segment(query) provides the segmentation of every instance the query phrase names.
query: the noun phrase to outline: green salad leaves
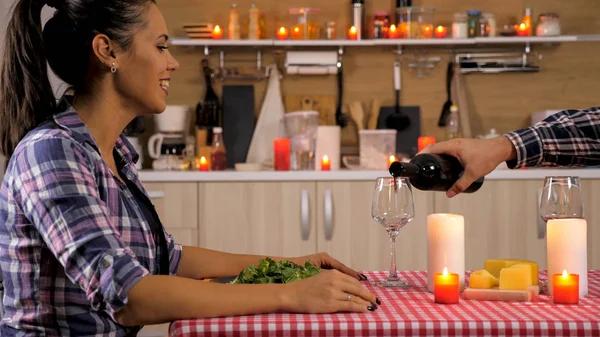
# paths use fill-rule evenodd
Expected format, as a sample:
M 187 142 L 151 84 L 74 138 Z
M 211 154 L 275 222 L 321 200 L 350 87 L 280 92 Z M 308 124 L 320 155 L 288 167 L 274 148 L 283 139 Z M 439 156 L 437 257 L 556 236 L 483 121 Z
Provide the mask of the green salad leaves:
M 242 271 L 240 273 L 231 283 L 236 284 L 255 284 L 278 283 L 288 283 L 314 276 L 320 272 L 320 268 L 316 266 L 309 261 L 307 261 L 303 267 L 289 261 L 284 261 L 276 262 L 268 257 L 260 260 L 258 266 L 251 265 Z

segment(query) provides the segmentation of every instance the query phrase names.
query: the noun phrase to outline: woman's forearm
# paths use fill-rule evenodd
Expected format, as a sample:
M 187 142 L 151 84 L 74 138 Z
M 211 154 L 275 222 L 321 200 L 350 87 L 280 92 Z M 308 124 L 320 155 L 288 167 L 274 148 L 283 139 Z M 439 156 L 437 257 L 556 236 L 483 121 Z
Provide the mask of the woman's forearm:
M 272 312 L 284 309 L 283 285 L 279 284 L 251 285 L 242 285 L 220 284 L 201 281 L 175 276 L 152 275 L 144 277 L 128 291 L 128 304 L 115 315 L 117 322 L 127 326 L 155 324 L 170 322 L 175 320 L 240 315 Z
M 242 270 L 252 264 L 256 265 L 265 256 L 259 255 L 248 255 L 227 253 L 203 248 L 188 246 L 184 246 L 177 274 L 178 276 L 197 279 L 237 275 Z M 273 260 L 278 261 L 286 258 L 282 257 L 274 257 L 270 256 Z

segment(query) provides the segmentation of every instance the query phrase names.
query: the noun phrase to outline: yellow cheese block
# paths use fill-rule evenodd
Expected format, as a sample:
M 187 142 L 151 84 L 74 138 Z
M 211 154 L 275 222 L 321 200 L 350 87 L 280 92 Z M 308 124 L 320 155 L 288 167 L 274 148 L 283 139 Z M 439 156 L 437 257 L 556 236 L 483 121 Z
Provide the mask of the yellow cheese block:
M 469 280 L 469 287 L 476 289 L 489 289 L 495 286 L 499 286 L 499 280 L 487 271 L 484 269 L 475 271 L 470 275 Z
M 506 268 L 501 269 L 500 273 L 499 282 L 499 290 L 527 290 L 532 284 L 532 274 L 530 265 L 526 265 L 514 266 Z
M 484 261 L 484 269 L 486 270 L 494 276 L 498 278 L 500 277 L 500 272 L 503 268 L 507 268 L 512 266 L 516 264 L 525 264 L 531 266 L 531 277 L 533 286 L 538 284 L 538 266 L 535 262 L 527 260 L 509 259 L 489 259 Z

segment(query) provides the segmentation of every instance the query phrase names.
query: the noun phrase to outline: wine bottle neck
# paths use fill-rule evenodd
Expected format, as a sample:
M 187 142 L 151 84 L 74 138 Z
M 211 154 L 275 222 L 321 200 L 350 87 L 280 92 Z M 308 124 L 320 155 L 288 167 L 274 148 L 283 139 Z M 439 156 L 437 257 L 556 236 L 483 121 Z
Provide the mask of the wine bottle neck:
M 409 177 L 409 178 L 418 176 L 420 171 L 420 167 L 418 165 L 411 163 L 404 163 L 396 162 L 391 166 L 390 167 L 390 172 L 393 177 Z

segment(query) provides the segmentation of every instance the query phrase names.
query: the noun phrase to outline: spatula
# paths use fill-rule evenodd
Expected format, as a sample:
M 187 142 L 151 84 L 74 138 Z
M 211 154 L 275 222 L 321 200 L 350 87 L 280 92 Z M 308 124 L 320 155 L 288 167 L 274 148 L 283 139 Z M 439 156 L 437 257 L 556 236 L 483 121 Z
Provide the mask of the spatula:
M 444 104 L 438 121 L 438 126 L 443 127 L 447 125 L 447 120 L 450 114 L 450 108 L 453 104 L 451 96 L 451 87 L 453 76 L 453 72 L 454 66 L 453 62 L 449 62 L 447 69 L 446 83 L 447 95 L 447 100 Z
M 389 115 L 386 119 L 386 124 L 387 128 L 391 129 L 395 129 L 398 131 L 402 131 L 409 127 L 410 123 L 410 119 L 405 115 L 401 113 L 400 108 L 400 92 L 401 86 L 400 69 L 400 65 L 399 61 L 394 61 L 394 76 L 395 98 L 395 113 Z

